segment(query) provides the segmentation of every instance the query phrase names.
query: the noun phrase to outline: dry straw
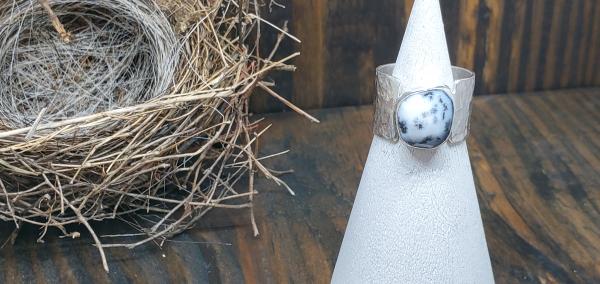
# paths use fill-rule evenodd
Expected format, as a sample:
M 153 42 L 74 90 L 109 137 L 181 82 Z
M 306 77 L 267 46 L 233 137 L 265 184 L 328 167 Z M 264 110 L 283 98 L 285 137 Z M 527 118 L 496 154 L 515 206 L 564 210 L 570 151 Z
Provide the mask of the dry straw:
M 249 208 L 254 231 L 257 235 L 252 206 L 255 173 L 259 173 L 287 188 L 274 172 L 263 165 L 256 155 L 255 142 L 264 131 L 249 119 L 248 100 L 254 89 L 260 87 L 309 119 L 317 121 L 271 90 L 271 84 L 262 80 L 273 70 L 294 70 L 287 62 L 299 54 L 293 54 L 278 60 L 273 58 L 282 39 L 292 35 L 261 18 L 259 2 L 249 0 L 164 0 L 156 2 L 148 0 L 13 0 L 0 3 L 0 219 L 14 222 L 18 229 L 25 222 L 42 228 L 41 239 L 49 228 L 59 228 L 65 235 L 76 236 L 79 232 L 67 232 L 68 224 L 82 224 L 88 229 L 100 251 L 104 267 L 108 271 L 103 247 L 134 247 L 152 241 L 164 240 L 188 228 L 213 208 Z M 140 238 L 126 243 L 108 243 L 95 233 L 90 221 L 124 219 Z M 266 24 L 281 34 L 270 54 L 260 55 L 261 27 Z M 248 189 L 236 185 L 241 179 L 247 179 Z

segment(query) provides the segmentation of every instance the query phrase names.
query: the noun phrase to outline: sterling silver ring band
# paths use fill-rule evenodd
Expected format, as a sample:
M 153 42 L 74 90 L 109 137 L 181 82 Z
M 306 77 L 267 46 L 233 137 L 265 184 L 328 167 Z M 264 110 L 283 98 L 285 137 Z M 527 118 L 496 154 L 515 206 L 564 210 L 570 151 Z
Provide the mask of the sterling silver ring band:
M 464 141 L 469 131 L 469 118 L 471 110 L 471 104 L 475 83 L 475 75 L 472 71 L 462 68 L 453 66 L 452 70 L 455 83 L 454 91 L 448 86 L 441 86 L 429 89 L 413 90 L 405 90 L 397 79 L 392 76 L 395 64 L 387 64 L 377 68 L 377 95 L 375 106 L 374 133 L 379 136 L 396 143 L 400 141 L 410 147 L 421 149 L 434 149 L 445 143 L 455 144 Z

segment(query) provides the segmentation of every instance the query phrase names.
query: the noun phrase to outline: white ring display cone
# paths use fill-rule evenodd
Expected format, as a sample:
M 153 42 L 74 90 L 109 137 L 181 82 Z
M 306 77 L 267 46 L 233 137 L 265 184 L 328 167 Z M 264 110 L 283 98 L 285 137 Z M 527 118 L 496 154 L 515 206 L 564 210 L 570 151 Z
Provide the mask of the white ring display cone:
M 494 283 L 493 276 L 481 219 L 467 148 L 466 142 L 452 145 L 445 144 L 433 151 L 411 149 L 401 142 L 395 143 L 375 135 L 373 140 L 333 275 L 332 283 Z M 440 8 L 438 0 L 416 0 L 414 4 L 393 74 L 401 83 L 401 90 L 408 91 L 443 86 L 454 88 L 454 84 Z

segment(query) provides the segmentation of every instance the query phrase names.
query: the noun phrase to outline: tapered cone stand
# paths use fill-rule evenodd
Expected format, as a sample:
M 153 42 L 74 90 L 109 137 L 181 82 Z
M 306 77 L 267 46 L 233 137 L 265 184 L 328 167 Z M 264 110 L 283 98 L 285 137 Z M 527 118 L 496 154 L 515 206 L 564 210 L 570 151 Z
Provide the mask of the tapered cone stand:
M 375 135 L 369 154 L 333 275 L 332 283 L 490 283 L 494 282 L 466 145 L 465 141 L 452 145 L 445 144 L 433 151 L 411 149 L 404 144 L 393 142 Z M 444 86 L 455 88 L 438 0 L 416 0 L 413 9 L 393 74 L 399 82 L 400 92 Z

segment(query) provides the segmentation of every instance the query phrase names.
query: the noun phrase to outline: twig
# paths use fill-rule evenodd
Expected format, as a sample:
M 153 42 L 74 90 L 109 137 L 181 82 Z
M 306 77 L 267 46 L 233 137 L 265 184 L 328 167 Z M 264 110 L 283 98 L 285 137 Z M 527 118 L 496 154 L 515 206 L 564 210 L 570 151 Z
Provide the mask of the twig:
M 0 249 L 4 248 L 7 244 L 14 245 L 14 244 L 19 233 L 21 229 L 20 226 L 17 225 L 10 235 L 9 236 L 2 244 L 0 247 Z
M 33 136 L 35 132 L 37 127 L 41 121 L 44 114 L 46 113 L 47 109 L 48 108 L 43 108 L 40 112 L 38 116 L 33 124 L 30 129 L 25 138 L 26 139 L 28 140 L 29 139 Z
M 16 214 L 11 204 L 11 199 L 10 201 L 9 195 L 4 184 L 0 178 L 0 187 L 5 196 L 6 200 L 7 206 L 11 214 L 13 220 L 17 228 L 19 228 L 19 223 L 14 216 Z
M 71 34 L 65 30 L 64 26 L 62 24 L 59 19 L 50 6 L 48 0 L 38 0 L 41 5 L 43 6 L 46 11 L 47 12 L 52 24 L 55 29 L 59 34 L 64 43 L 70 43 L 71 41 Z
M 259 82 L 258 85 L 260 87 L 272 96 L 279 100 L 294 111 L 299 114 L 306 117 L 307 118 L 313 122 L 318 123 L 320 123 L 320 121 L 307 113 L 284 98 L 282 97 L 271 89 L 261 82 Z

